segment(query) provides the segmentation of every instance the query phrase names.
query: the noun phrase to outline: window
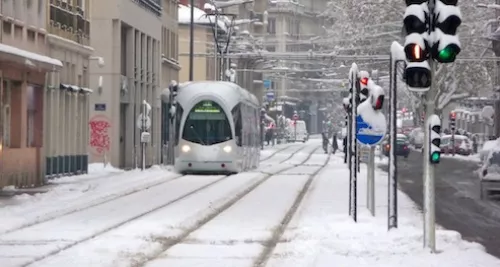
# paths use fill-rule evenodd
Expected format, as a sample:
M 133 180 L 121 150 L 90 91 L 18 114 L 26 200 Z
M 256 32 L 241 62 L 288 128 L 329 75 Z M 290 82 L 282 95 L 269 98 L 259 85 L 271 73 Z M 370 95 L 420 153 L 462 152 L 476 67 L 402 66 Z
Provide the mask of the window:
M 202 101 L 197 104 L 189 113 L 184 126 L 182 138 L 187 141 L 207 146 L 222 143 L 232 139 L 232 132 L 228 118 L 223 109 L 216 103 L 212 101 Z
M 7 35 L 10 35 L 12 31 L 12 25 L 11 23 L 7 21 L 3 21 L 3 33 Z
M 242 123 L 241 110 L 241 104 L 238 104 L 233 108 L 232 113 L 234 124 L 235 129 L 234 131 L 236 140 L 236 144 L 239 146 L 242 146 L 242 133 L 243 127 Z
M 35 101 L 36 96 L 35 91 L 35 87 L 32 85 L 28 85 L 27 88 L 27 135 L 26 146 L 29 147 L 34 147 L 35 145 L 34 139 L 35 125 L 34 123 L 35 121 L 36 108 Z
M 267 29 L 268 33 L 272 34 L 276 34 L 276 18 L 269 18 L 268 20 L 268 24 Z
M 16 39 L 21 40 L 22 40 L 23 36 L 23 27 L 21 26 L 15 25 L 14 28 L 14 34 Z
M 27 37 L 29 42 L 33 42 L 34 44 L 36 36 L 36 35 L 35 31 L 31 30 L 27 30 Z
M 2 133 L 1 138 L 4 142 L 0 142 L 3 147 L 10 147 L 11 117 L 11 109 L 10 105 L 11 101 L 11 84 L 8 80 L 3 80 L 2 86 L 2 90 L 0 92 L 0 113 L 0 130 Z

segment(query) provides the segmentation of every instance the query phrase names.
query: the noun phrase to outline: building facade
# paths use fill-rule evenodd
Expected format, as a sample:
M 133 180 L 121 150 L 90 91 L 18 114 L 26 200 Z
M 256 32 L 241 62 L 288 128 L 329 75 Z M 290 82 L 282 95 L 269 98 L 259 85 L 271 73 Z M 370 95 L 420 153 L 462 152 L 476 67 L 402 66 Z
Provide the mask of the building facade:
M 95 54 L 103 57 L 106 64 L 100 68 L 96 62 L 90 63 L 90 88 L 97 88 L 97 92 L 93 92 L 90 103 L 90 141 L 89 146 L 91 162 L 107 162 L 122 168 L 133 168 L 138 166 L 142 159 L 141 146 L 140 114 L 144 111 L 143 100 L 150 104 L 151 110 L 147 112 L 151 122 L 143 125 L 151 135 L 151 140 L 145 145 L 147 166 L 161 162 L 163 146 L 162 141 L 161 101 L 160 94 L 171 80 L 178 80 L 178 71 L 180 67 L 178 63 L 177 0 L 108 0 L 106 1 L 94 1 L 91 6 L 90 40 Z
M 183 66 L 179 74 L 179 81 L 182 82 L 189 81 L 189 75 L 190 69 L 189 65 L 190 31 L 190 8 L 187 4 L 188 0 L 181 0 L 179 6 L 179 14 L 181 14 L 178 21 L 179 29 L 179 57 L 180 65 Z M 194 54 L 200 54 L 213 53 L 215 45 L 213 33 L 213 26 L 208 19 L 205 12 L 196 6 L 195 11 L 194 42 Z M 193 81 L 212 80 L 216 80 L 216 72 L 214 57 L 208 57 L 196 56 L 193 60 Z
M 63 66 L 61 61 L 47 56 L 48 49 L 46 24 L 47 14 L 45 1 L 13 1 L 1 0 L 0 5 L 1 14 L 0 39 L 0 178 L 0 188 L 9 185 L 24 187 L 40 185 L 44 183 L 45 173 L 45 150 L 44 129 L 46 128 L 47 104 L 45 100 L 46 92 L 56 85 L 53 81 L 58 75 Z
M 62 1 L 52 0 L 46 2 L 46 11 L 48 15 L 46 20 L 48 55 L 61 61 L 63 65 L 61 72 L 51 82 L 55 85 L 46 92 L 47 115 L 45 121 L 45 135 L 44 133 L 46 164 L 46 173 L 48 177 L 82 173 L 87 173 L 88 159 L 87 146 L 89 138 L 88 126 L 89 120 L 89 99 L 92 92 L 89 88 L 89 73 L 90 61 L 94 52 L 90 46 L 90 0 L 74 0 Z
M 329 27 L 320 15 L 326 8 L 328 0 L 302 0 L 300 1 L 290 0 L 288 1 L 269 1 L 268 11 L 269 15 L 265 43 L 267 51 L 285 53 L 316 51 L 314 39 L 318 37 L 326 34 L 325 27 Z M 315 61 L 307 62 L 288 61 L 284 58 L 278 62 L 274 63 L 276 67 L 284 69 L 281 71 L 277 71 L 271 75 L 265 75 L 265 79 L 271 81 L 271 89 L 278 100 L 276 105 L 283 110 L 288 110 L 289 115 L 294 110 L 304 114 L 309 133 L 317 133 L 320 129 L 319 124 L 324 118 L 323 113 L 320 109 L 327 109 L 326 99 L 325 94 L 312 92 L 320 85 L 306 80 L 310 78 L 322 78 L 320 77 L 313 77 L 314 73 L 309 71 L 303 72 L 298 70 L 303 69 L 320 68 Z M 294 99 L 300 99 L 301 104 L 292 100 Z M 289 69 L 295 69 L 291 73 Z

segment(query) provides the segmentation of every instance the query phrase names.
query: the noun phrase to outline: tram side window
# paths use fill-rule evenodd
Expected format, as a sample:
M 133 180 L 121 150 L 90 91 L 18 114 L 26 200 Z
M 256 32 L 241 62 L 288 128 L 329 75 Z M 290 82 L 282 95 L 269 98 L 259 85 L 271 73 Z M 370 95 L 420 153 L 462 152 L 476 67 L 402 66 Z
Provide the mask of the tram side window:
M 242 123 L 241 104 L 238 104 L 233 108 L 232 113 L 235 130 L 235 134 L 236 142 L 237 146 L 242 146 L 242 131 L 243 127 Z
M 178 102 L 176 106 L 176 110 L 175 133 L 175 145 L 178 145 L 180 137 L 180 128 L 183 112 L 184 111 L 182 107 Z

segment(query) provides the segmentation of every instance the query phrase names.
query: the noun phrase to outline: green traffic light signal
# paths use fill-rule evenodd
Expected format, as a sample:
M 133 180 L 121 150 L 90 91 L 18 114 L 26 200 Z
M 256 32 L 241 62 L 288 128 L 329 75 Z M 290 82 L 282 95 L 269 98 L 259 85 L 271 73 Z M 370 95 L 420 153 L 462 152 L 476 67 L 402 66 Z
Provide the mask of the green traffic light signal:
M 430 158 L 431 163 L 435 164 L 440 162 L 440 152 L 433 152 L 431 155 L 431 160 Z
M 455 44 L 452 44 L 445 47 L 445 48 L 439 51 L 438 52 L 436 60 L 441 63 L 451 63 L 455 61 L 457 56 L 460 52 L 461 50 L 459 46 Z

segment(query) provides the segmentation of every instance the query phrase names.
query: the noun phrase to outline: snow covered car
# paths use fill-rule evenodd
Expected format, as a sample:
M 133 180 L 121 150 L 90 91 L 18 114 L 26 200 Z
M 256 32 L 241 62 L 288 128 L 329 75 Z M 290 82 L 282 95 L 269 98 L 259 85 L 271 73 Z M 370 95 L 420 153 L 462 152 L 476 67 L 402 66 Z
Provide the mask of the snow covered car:
M 484 161 L 479 173 L 480 181 L 480 193 L 481 199 L 487 199 L 494 195 L 500 195 L 500 146 L 496 145 L 490 152 L 488 156 L 485 161 Z
M 491 151 L 496 145 L 498 143 L 498 139 L 496 140 L 494 140 L 486 141 L 483 145 L 479 151 L 479 157 L 481 162 L 484 162 Z
M 414 146 L 416 149 L 420 149 L 423 147 L 424 141 L 424 133 L 422 129 L 422 128 L 419 127 L 412 130 L 412 131 L 409 135 L 410 144 Z
M 454 145 L 452 142 L 452 135 L 445 135 L 441 137 L 441 152 L 445 154 L 451 154 L 453 153 L 461 155 L 468 156 L 473 153 L 472 152 L 472 143 L 468 137 L 461 135 L 455 135 L 454 138 Z

